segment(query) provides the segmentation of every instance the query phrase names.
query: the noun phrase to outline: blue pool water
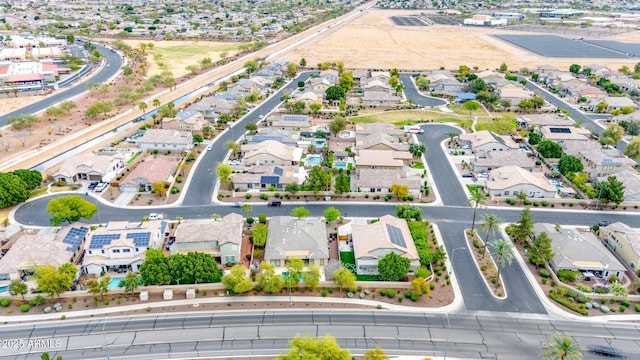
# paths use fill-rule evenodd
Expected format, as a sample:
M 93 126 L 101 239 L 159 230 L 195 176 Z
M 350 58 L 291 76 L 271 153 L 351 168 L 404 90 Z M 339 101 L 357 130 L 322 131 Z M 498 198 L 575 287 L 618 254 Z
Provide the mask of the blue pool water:
M 305 159 L 305 163 L 309 165 L 320 165 L 322 161 L 322 157 L 318 156 L 309 156 Z
M 347 163 L 344 161 L 336 161 L 338 162 L 334 162 L 333 167 L 337 169 L 345 169 L 345 171 L 347 167 Z
M 125 277 L 114 277 L 116 278 L 111 278 L 110 282 L 108 286 L 108 289 L 118 289 L 120 281 L 125 279 Z
M 0 286 L 0 294 L 8 292 L 9 286 L 7 285 L 3 286 Z

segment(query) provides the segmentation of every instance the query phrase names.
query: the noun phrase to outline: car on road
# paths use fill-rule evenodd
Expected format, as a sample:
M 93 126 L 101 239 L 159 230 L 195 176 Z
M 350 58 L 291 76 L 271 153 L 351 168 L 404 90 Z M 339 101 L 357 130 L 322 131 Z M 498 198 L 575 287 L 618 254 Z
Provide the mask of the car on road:
M 268 203 L 268 207 L 280 207 L 282 204 L 283 203 L 279 200 L 274 200 Z
M 618 350 L 608 346 L 592 345 L 594 346 L 589 346 L 589 351 L 595 354 L 604 356 L 609 357 L 621 358 L 625 358 L 627 357 Z
M 151 220 L 161 220 L 163 219 L 163 215 L 158 213 L 150 213 L 148 217 L 150 221 Z
M 94 181 L 90 182 L 90 183 L 88 187 L 89 190 L 93 190 L 98 186 L 99 182 L 97 181 Z
M 608 220 L 602 220 L 597 224 L 601 227 L 605 227 L 611 224 L 610 223 Z
M 236 202 L 232 204 L 232 207 L 236 208 L 240 208 L 241 207 L 243 203 L 241 202 Z
M 208 151 L 212 150 L 212 145 L 208 145 L 206 148 L 207 152 Z

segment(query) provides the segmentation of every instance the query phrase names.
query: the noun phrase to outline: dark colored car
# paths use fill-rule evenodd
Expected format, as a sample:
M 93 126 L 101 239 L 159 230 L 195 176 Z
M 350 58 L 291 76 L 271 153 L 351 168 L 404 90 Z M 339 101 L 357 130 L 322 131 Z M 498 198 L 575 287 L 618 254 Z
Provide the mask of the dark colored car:
M 90 190 L 96 189 L 94 188 L 100 183 L 97 181 L 94 181 L 90 182 L 90 183 L 88 187 L 89 191 Z
M 622 358 L 626 358 L 626 356 L 616 349 L 606 346 L 594 345 L 589 347 L 589 351 L 595 354 L 596 354 L 609 357 Z
M 461 175 L 463 176 L 461 177 L 466 178 L 471 178 L 475 176 L 471 173 L 465 173 Z
M 270 207 L 280 207 L 282 203 L 280 200 L 275 200 L 268 203 L 269 208 Z
M 604 227 L 610 225 L 610 222 L 606 220 L 602 220 L 597 224 L 601 227 Z

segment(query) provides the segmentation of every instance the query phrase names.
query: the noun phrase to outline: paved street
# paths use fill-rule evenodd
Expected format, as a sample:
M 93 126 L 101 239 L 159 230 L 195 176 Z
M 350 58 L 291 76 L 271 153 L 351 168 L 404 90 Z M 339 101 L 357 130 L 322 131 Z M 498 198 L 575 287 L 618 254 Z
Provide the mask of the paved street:
M 403 85 L 403 90 L 408 101 L 410 98 L 414 105 L 418 105 L 422 107 L 432 107 L 446 105 L 447 103 L 445 100 L 438 98 L 431 97 L 422 95 L 414 85 L 411 78 L 412 74 L 408 73 L 402 73 L 398 76 Z

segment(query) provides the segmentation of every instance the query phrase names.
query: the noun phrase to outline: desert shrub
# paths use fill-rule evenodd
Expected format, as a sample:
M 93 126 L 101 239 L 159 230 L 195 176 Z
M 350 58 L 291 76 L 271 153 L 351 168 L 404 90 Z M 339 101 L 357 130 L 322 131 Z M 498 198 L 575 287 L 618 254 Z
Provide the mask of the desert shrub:
M 29 304 L 32 306 L 39 306 L 44 304 L 44 299 L 42 296 L 38 295 L 37 296 L 29 301 Z
M 622 312 L 624 312 L 625 311 L 627 307 L 623 306 L 625 305 L 620 305 L 619 307 L 619 311 Z
M 630 302 L 628 300 L 624 299 L 620 301 L 620 304 L 626 307 L 629 307 L 630 306 Z
M 581 291 L 586 293 L 587 292 L 591 292 L 591 288 L 590 288 L 587 286 L 581 284 L 577 286 L 577 289 Z
M 323 296 L 321 297 L 326 297 L 328 294 L 326 290 L 323 290 L 321 294 Z
M 547 278 L 551 276 L 549 275 L 551 275 L 549 271 L 545 269 L 540 269 L 539 271 L 539 275 L 544 278 Z
M 636 312 L 640 312 L 640 304 L 635 304 L 635 308 Z
M 560 304 L 576 312 L 583 315 L 588 315 L 588 311 L 583 308 L 582 309 L 576 304 L 558 295 L 557 295 L 555 291 L 551 290 L 549 293 L 549 298 L 550 298 Z
M 396 291 L 391 289 L 389 291 L 388 289 L 387 296 L 390 298 L 394 298 L 396 294 Z
M 541 278 L 541 282 L 542 284 L 546 284 L 548 279 L 546 278 Z
M 247 193 L 245 196 L 246 199 L 251 199 L 252 198 L 252 194 Z
M 387 294 L 387 290 L 385 289 L 381 289 L 380 291 L 380 295 L 382 296 L 386 296 Z
M 260 194 L 260 199 L 264 200 L 268 200 L 269 196 L 266 194 Z
M 410 292 L 412 291 L 405 291 L 404 294 L 405 298 L 411 298 L 412 293 Z
M 549 206 L 549 202 L 547 201 L 541 201 L 541 205 L 544 207 L 548 207 Z
M 587 297 L 586 297 L 582 295 L 581 295 L 576 298 L 576 299 L 579 303 L 583 304 L 587 302 L 588 301 Z
M 419 295 L 418 295 L 414 293 L 411 295 L 411 299 L 413 302 L 417 302 L 419 299 Z
M 398 302 L 402 302 L 403 301 L 403 297 L 399 296 L 398 298 Z
M 25 304 L 20 307 L 21 311 L 21 312 L 25 313 L 29 311 L 30 310 L 30 306 L 29 304 Z
M 10 304 L 11 303 L 9 299 L 1 299 L 0 302 L 0 306 L 4 307 L 8 307 Z
M 577 271 L 569 270 L 557 270 L 557 275 L 560 281 L 567 282 L 572 282 L 576 280 L 577 276 Z

